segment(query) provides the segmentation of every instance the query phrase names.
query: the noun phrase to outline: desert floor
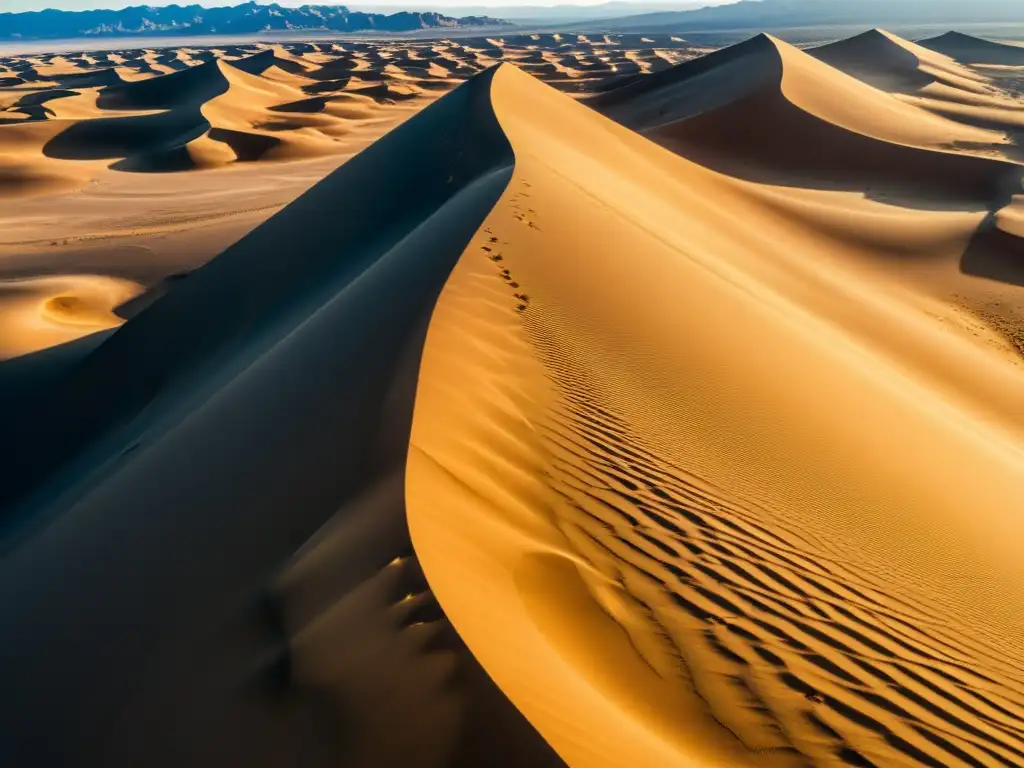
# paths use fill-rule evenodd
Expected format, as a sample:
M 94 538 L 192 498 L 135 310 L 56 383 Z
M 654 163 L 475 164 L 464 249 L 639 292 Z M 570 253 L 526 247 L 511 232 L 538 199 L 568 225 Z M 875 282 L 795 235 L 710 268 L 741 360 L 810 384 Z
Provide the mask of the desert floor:
M 1024 49 L 952 32 L 913 43 L 880 29 L 801 49 L 766 34 L 713 52 L 669 36 L 513 36 L 439 41 L 294 43 L 12 55 L 0 60 L 0 422 L 6 426 L 0 484 L 0 763 L 38 766 L 1018 766 L 1024 763 L 1024 169 Z

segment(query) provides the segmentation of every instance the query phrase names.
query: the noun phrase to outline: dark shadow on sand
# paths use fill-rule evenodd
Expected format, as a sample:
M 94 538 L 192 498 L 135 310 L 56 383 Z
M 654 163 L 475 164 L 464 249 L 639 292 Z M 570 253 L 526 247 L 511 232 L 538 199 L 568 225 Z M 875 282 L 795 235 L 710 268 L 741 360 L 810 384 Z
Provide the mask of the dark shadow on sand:
M 965 274 L 988 279 L 1024 288 L 1024 239 L 999 228 L 996 214 L 989 214 L 978 228 L 968 245 L 960 261 L 960 271 Z

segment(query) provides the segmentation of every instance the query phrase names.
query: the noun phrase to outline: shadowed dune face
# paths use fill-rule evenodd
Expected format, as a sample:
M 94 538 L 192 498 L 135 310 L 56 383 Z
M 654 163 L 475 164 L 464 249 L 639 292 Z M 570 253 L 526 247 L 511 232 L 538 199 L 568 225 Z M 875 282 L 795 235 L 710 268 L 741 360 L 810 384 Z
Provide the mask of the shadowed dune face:
M 5 487 L 3 576 L 4 676 L 18 691 L 38 693 L 3 711 L 4 723 L 15 724 L 0 748 L 4 762 L 91 765 L 390 765 L 405 760 L 426 766 L 500 764 L 561 765 L 559 760 L 492 684 L 444 619 L 419 570 L 404 523 L 403 472 L 421 339 L 432 304 L 457 256 L 507 183 L 512 154 L 492 115 L 487 74 L 455 92 L 328 177 L 293 204 L 205 267 L 190 274 L 82 360 L 14 430 L 32 443 L 18 472 L 27 482 Z M 228 434 L 244 412 L 263 414 L 235 446 L 206 438 Z M 52 556 L 64 561 L 59 574 L 34 582 L 14 575 L 19 568 L 34 569 Z M 52 673 L 70 694 L 63 705 L 36 684 Z M 193 479 L 170 488 L 151 494 L 166 470 Z M 226 496 L 258 478 L 247 501 L 225 505 Z M 112 627 L 110 632 L 40 631 L 71 626 Z M 89 696 L 88 712 L 81 711 L 71 690 Z M 391 195 L 395 188 L 416 188 L 412 200 Z M 373 334 L 352 333 L 372 316 Z M 30 606 L 39 623 L 25 622 L 20 610 Z M 40 706 L 50 710 L 45 723 L 34 716 Z M 268 259 L 268 246 L 288 259 Z M 78 419 L 84 402 L 92 417 Z
M 1024 112 L 1019 95 L 1021 79 L 1022 49 L 990 42 L 954 33 L 915 44 L 883 31 L 874 30 L 859 37 L 810 50 L 811 55 L 908 103 L 940 116 L 971 126 L 1001 133 L 1006 137 L 1000 153 L 1019 161 L 1024 133 Z M 1008 63 L 989 66 L 978 63 L 985 61 Z
M 209 62 L 181 71 L 150 79 L 122 84 L 105 89 L 100 92 L 97 104 L 101 109 L 155 110 L 206 102 L 224 93 L 229 89 L 230 83 L 216 62 Z
M 953 31 L 939 36 L 920 41 L 921 46 L 952 58 L 964 64 L 973 65 L 1024 66 L 1024 48 L 981 39 Z
M 1024 367 L 1024 202 L 1012 65 L 981 65 L 877 31 L 807 53 L 766 35 L 704 57 L 669 36 L 518 35 L 453 41 L 293 43 L 0 58 L 0 75 L 21 81 L 0 92 L 0 177 L 12 202 L 0 208 L 0 421 L 9 450 L 0 470 L 1 765 L 85 766 L 511 766 L 1017 766 L 1024 763 L 1024 569 L 1021 564 L 1024 428 L 1020 380 Z M 993 49 L 947 35 L 939 45 Z M 119 78 L 86 88 L 69 77 Z

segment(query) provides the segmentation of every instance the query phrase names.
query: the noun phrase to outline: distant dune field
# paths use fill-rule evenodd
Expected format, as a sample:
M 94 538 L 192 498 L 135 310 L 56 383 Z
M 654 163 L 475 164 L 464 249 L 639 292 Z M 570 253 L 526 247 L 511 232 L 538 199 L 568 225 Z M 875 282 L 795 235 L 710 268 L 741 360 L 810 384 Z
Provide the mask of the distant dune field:
M 5 57 L 0 67 L 0 416 L 7 448 L 0 475 L 0 764 L 53 766 L 610 766 L 1018 766 L 1024 764 L 1024 260 L 1024 49 L 953 32 L 912 42 L 881 29 L 803 49 L 766 34 L 711 52 L 671 36 L 544 35 L 389 44 L 318 43 Z

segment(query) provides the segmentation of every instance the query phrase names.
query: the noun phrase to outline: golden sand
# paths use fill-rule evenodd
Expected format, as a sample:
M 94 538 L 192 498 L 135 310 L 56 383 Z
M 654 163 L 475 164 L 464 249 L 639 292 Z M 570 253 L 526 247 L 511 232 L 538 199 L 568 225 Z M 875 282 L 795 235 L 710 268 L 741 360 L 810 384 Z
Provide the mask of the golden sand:
M 89 124 L 88 110 L 118 109 L 145 120 L 198 111 L 210 128 L 174 146 L 190 173 L 173 173 L 167 156 L 128 154 L 102 161 L 78 228 L 32 240 L 43 209 L 21 198 L 8 226 L 0 354 L 0 412 L 17 447 L 0 487 L 0 637 L 12 739 L 0 741 L 0 759 L 95 765 L 617 766 L 1015 766 L 1024 763 L 1024 409 L 1020 408 L 1024 362 L 1024 170 L 1012 128 L 1023 121 L 1014 51 L 960 35 L 913 43 L 880 30 L 806 52 L 766 35 L 700 58 L 654 59 L 655 36 L 612 53 L 609 40 L 485 40 L 358 51 L 278 46 L 203 60 L 203 50 L 138 53 L 149 74 L 118 82 L 53 101 L 54 116 L 0 125 L 0 152 L 89 168 L 89 160 L 39 154 L 39 133 L 60 142 L 55 120 Z M 397 110 L 392 129 L 352 159 L 320 155 L 345 125 Z M 102 203 L 149 189 L 160 202 L 121 219 L 103 218 Z M 214 219 L 158 195 L 161 184 L 216 203 Z M 378 78 L 370 92 L 328 85 L 362 73 Z M 630 72 L 592 74 L 601 50 Z M 56 78 L 75 62 L 46 59 Z M 187 259 L 166 244 L 194 244 Z

